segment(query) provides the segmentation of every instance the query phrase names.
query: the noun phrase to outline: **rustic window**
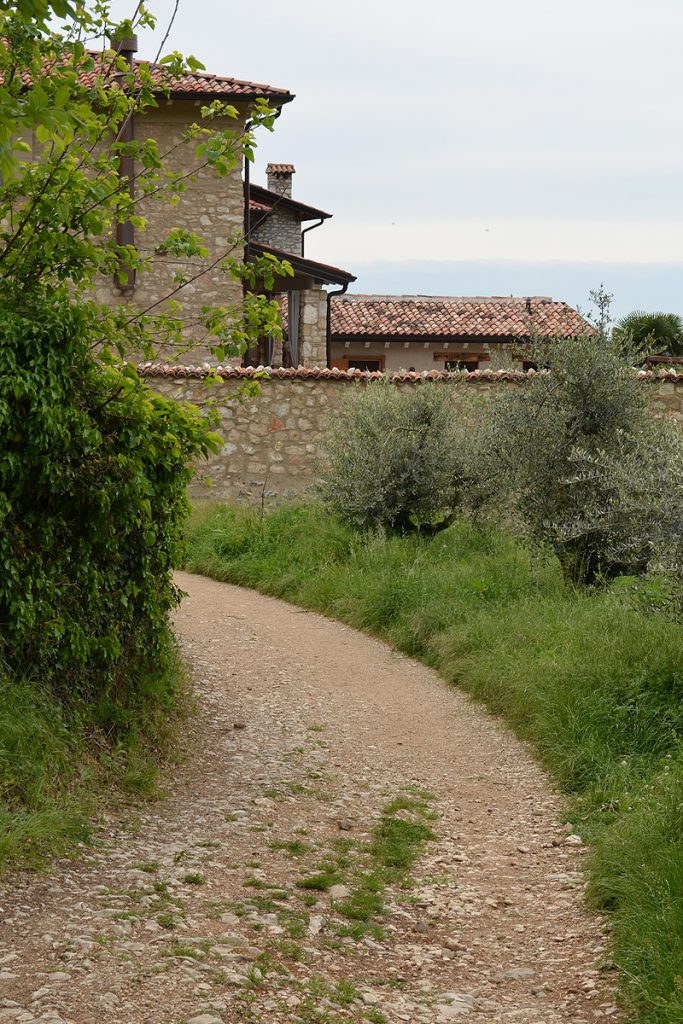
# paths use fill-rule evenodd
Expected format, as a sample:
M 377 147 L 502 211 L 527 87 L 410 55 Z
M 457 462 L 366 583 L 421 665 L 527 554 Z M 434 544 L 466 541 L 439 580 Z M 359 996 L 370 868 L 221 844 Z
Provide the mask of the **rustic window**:
M 453 371 L 466 370 L 469 372 L 479 369 L 479 358 L 464 356 L 456 360 L 446 360 L 444 364 L 444 369 L 447 371 Z
M 356 369 L 373 372 L 382 370 L 383 368 L 382 361 L 378 359 L 357 359 L 349 356 L 348 363 L 349 369 Z

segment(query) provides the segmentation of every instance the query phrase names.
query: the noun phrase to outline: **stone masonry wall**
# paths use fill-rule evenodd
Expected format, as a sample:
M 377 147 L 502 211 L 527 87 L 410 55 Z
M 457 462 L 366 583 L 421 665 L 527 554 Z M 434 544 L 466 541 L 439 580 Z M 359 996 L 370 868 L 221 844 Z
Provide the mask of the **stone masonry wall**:
M 217 402 L 221 419 L 219 431 L 225 442 L 222 450 L 201 465 L 191 489 L 192 498 L 234 499 L 256 503 L 303 494 L 315 482 L 316 464 L 321 434 L 340 396 L 343 386 L 313 379 L 280 380 L 276 378 L 262 383 L 260 395 L 255 399 L 240 401 L 238 395 L 242 381 L 238 379 L 207 387 L 200 380 L 156 378 L 147 381 L 154 389 L 167 397 L 190 401 L 204 408 L 208 402 Z
M 301 365 L 310 368 L 327 368 L 327 294 L 320 286 L 302 290 L 300 302 L 299 348 Z
M 134 290 L 124 294 L 122 299 L 143 310 L 174 290 L 174 274 L 179 272 L 187 276 L 201 274 L 194 283 L 183 288 L 173 299 L 182 303 L 187 335 L 198 339 L 205 333 L 197 321 L 202 305 L 219 306 L 242 305 L 242 286 L 219 268 L 209 269 L 212 263 L 231 248 L 231 239 L 243 234 L 244 218 L 241 158 L 225 177 L 219 177 L 209 168 L 202 168 L 184 182 L 185 188 L 174 206 L 163 200 L 146 200 L 139 203 L 136 212 L 147 218 L 147 231 L 136 231 L 136 243 L 152 262 L 149 271 L 138 276 Z M 193 153 L 200 139 L 183 141 L 184 134 L 193 123 L 201 121 L 200 110 L 203 102 L 189 101 L 162 102 L 161 106 L 135 118 L 136 139 L 154 138 L 162 155 L 168 153 L 163 165 L 179 176 L 189 174 L 200 164 Z M 201 235 L 209 252 L 208 258 L 183 261 L 157 253 L 156 249 L 171 229 L 176 227 L 187 229 Z M 186 355 L 162 350 L 159 356 L 177 362 L 196 363 L 208 358 L 208 351 L 198 343 Z M 96 293 L 98 301 L 111 305 L 120 304 L 123 296 L 112 280 L 102 279 Z M 244 119 L 217 118 L 208 124 L 211 129 L 241 131 Z M 241 260 L 243 248 L 238 245 L 229 254 Z
M 274 370 L 272 378 L 262 382 L 260 397 L 246 401 L 238 401 L 239 388 L 255 371 L 232 371 L 226 380 L 208 387 L 187 369 L 148 367 L 142 371 L 149 385 L 163 395 L 191 401 L 201 406 L 216 400 L 221 414 L 220 432 L 225 442 L 223 450 L 201 465 L 192 489 L 193 498 L 210 498 L 270 504 L 274 501 L 303 494 L 315 484 L 322 436 L 343 394 L 351 387 L 364 386 L 369 376 L 358 373 L 346 375 L 338 371 Z M 485 395 L 495 388 L 520 386 L 526 376 L 522 373 L 503 372 L 444 376 L 445 385 L 452 388 L 455 402 L 464 391 Z M 658 380 L 652 399 L 660 410 L 674 416 L 683 429 L 683 374 Z M 415 386 L 419 376 L 406 375 L 397 381 L 397 386 Z
M 298 216 L 286 210 L 281 210 L 276 206 L 271 214 L 258 224 L 253 233 L 254 240 L 297 255 L 301 255 L 302 240 L 301 227 L 301 222 Z

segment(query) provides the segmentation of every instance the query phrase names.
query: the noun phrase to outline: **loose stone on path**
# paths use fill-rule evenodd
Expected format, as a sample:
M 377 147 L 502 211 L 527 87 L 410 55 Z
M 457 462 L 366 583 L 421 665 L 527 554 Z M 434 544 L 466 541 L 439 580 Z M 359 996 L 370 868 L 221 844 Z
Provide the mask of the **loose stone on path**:
M 424 1024 L 591 1024 L 619 1019 L 608 975 L 598 969 L 607 949 L 601 920 L 588 915 L 583 903 L 582 840 L 562 819 L 562 805 L 528 752 L 508 732 L 424 667 L 341 625 L 249 592 L 182 574 L 178 583 L 189 595 L 177 615 L 177 628 L 197 686 L 198 714 L 187 726 L 181 761 L 167 772 L 167 799 L 111 812 L 79 859 L 57 863 L 49 874 L 6 879 L 0 897 L 0 1020 L 38 1024 L 311 1024 L 319 1010 L 340 1021 Z M 429 791 L 434 837 L 410 872 L 410 885 L 390 885 L 369 920 L 345 916 L 369 856 L 375 828 L 393 799 Z M 315 878 L 333 862 L 335 869 L 319 890 Z

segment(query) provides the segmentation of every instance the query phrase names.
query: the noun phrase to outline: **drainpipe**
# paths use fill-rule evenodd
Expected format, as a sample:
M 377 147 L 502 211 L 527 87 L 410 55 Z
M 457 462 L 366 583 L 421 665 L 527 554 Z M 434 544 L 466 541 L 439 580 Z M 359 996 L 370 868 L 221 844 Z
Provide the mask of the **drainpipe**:
M 138 48 L 138 42 L 136 34 L 127 37 L 113 38 L 110 43 L 120 56 L 124 57 L 132 71 L 134 56 Z M 134 161 L 132 155 L 126 155 L 120 158 L 120 164 L 118 174 L 121 181 L 127 182 L 127 190 L 131 200 L 134 196 Z M 135 235 L 134 228 L 130 220 L 118 221 L 116 225 L 116 239 L 118 246 L 135 245 Z M 120 263 L 120 269 L 126 280 L 115 282 L 116 287 L 122 292 L 129 292 L 134 289 L 136 274 L 135 269 L 127 267 L 122 259 Z M 125 120 L 119 133 L 118 140 L 124 144 L 131 143 L 135 138 L 134 125 L 134 114 L 131 110 Z
M 245 262 L 248 262 L 250 254 L 250 238 L 251 226 L 250 203 L 250 161 L 245 158 L 244 179 L 245 206 L 244 211 L 244 235 L 245 239 L 244 258 Z
M 338 290 L 327 293 L 327 312 L 326 335 L 326 356 L 327 368 L 329 369 L 331 365 L 331 298 L 345 294 L 348 288 L 349 281 Z
M 304 236 L 306 233 L 319 227 L 324 223 L 325 218 L 321 218 L 317 222 L 302 230 L 301 235 L 301 256 L 304 257 L 304 247 L 305 243 Z

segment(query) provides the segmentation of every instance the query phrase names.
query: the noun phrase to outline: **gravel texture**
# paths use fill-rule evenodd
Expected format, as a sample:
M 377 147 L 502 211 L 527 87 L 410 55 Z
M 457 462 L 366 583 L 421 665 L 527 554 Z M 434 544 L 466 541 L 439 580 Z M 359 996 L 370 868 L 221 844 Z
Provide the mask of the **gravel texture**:
M 182 763 L 169 773 L 167 799 L 112 816 L 77 860 L 59 862 L 49 875 L 13 878 L 0 893 L 0 1020 L 52 1024 L 187 1024 L 388 1022 L 522 1024 L 582 1024 L 617 1019 L 602 922 L 584 909 L 580 841 L 562 821 L 562 804 L 524 746 L 473 703 L 444 685 L 433 672 L 349 628 L 247 591 L 180 573 L 178 582 L 188 593 L 175 620 L 194 677 L 199 711 L 188 726 Z M 368 870 L 371 837 L 389 801 L 427 789 L 435 836 L 411 871 L 411 883 L 390 886 L 370 934 L 345 935 L 351 922 L 340 912 L 360 870 Z M 327 893 L 297 886 L 344 847 L 348 859 Z

